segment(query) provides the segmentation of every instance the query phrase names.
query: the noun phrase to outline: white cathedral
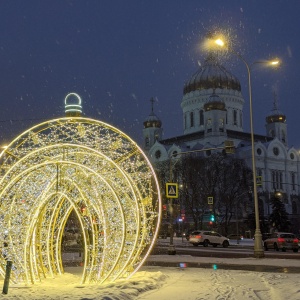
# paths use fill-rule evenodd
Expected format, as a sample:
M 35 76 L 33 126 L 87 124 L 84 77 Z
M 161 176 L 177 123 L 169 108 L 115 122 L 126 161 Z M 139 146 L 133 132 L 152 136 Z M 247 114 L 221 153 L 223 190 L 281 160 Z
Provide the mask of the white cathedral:
M 243 131 L 243 111 L 244 101 L 239 80 L 221 65 L 213 55 L 209 55 L 204 64 L 184 85 L 181 106 L 183 114 L 183 135 L 167 139 L 163 139 L 162 121 L 154 114 L 152 101 L 152 111 L 144 122 L 143 136 L 144 140 L 144 148 L 153 164 L 168 160 L 181 152 L 204 150 L 200 153 L 208 157 L 212 152 L 221 150 L 204 151 L 206 149 L 225 148 L 225 141 L 232 141 L 235 149 L 234 156 L 245 160 L 250 169 L 252 169 L 251 134 Z M 256 175 L 263 180 L 261 184 L 257 186 L 258 190 L 259 208 L 261 214 L 267 217 L 271 212 L 271 206 L 270 199 L 275 192 L 280 192 L 287 211 L 294 226 L 294 230 L 298 230 L 300 226 L 299 210 L 300 211 L 299 193 L 300 175 L 299 177 L 300 159 L 297 149 L 288 147 L 286 116 L 278 110 L 276 98 L 274 98 L 274 106 L 271 112 L 266 118 L 266 135 L 254 134 L 255 148 Z

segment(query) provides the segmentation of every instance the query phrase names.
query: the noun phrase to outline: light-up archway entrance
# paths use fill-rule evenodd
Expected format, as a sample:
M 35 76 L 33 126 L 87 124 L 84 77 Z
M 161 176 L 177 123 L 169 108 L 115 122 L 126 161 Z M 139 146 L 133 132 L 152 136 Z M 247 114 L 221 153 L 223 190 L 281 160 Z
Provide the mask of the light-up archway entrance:
M 33 283 L 47 277 L 53 277 L 63 273 L 61 245 L 64 227 L 72 211 L 76 213 L 80 224 L 84 243 L 84 265 L 81 283 L 113 281 L 120 278 L 127 278 L 136 272 L 149 254 L 155 240 L 159 226 L 161 202 L 157 180 L 150 163 L 137 144 L 119 130 L 107 124 L 91 119 L 78 117 L 57 119 L 42 123 L 29 129 L 12 141 L 0 155 L 0 238 L 6 243 L 2 250 L 0 272 L 4 275 L 7 258 L 13 262 L 12 275 L 11 279 L 15 282 Z

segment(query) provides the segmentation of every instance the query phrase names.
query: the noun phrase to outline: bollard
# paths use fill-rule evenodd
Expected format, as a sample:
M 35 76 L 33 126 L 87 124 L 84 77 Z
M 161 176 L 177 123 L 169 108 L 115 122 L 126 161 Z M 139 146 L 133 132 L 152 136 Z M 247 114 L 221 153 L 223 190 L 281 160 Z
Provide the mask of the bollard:
M 7 294 L 8 292 L 8 288 L 9 284 L 10 276 L 12 265 L 12 261 L 7 261 L 6 268 L 5 278 L 4 283 L 3 290 L 2 294 Z

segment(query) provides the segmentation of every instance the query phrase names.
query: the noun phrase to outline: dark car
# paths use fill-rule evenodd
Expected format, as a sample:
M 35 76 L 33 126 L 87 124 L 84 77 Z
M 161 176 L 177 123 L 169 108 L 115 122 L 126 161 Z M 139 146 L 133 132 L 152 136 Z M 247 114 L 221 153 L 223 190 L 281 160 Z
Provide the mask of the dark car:
M 294 252 L 298 252 L 299 247 L 298 245 L 299 241 L 296 236 L 292 233 L 279 232 L 275 232 L 268 238 L 264 241 L 264 248 L 266 252 L 270 249 L 274 249 L 277 251 L 282 250 L 283 252 L 287 250 L 293 250 Z

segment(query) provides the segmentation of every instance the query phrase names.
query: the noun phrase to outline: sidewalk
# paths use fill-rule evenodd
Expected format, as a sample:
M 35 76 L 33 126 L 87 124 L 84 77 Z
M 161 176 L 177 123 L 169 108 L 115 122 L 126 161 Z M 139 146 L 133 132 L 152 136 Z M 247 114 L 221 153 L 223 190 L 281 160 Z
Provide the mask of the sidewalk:
M 246 266 L 259 266 L 279 268 L 289 268 L 294 271 L 300 272 L 300 259 L 285 259 L 263 258 L 258 259 L 250 257 L 246 258 L 228 258 L 206 257 L 198 257 L 187 255 L 150 255 L 146 261 L 146 265 L 174 266 L 183 267 L 210 267 L 213 265 L 217 265 L 224 268 L 225 267 L 234 266 L 238 269 L 243 268 Z

